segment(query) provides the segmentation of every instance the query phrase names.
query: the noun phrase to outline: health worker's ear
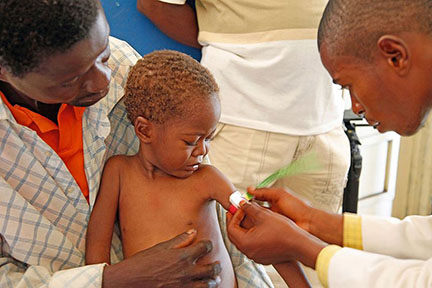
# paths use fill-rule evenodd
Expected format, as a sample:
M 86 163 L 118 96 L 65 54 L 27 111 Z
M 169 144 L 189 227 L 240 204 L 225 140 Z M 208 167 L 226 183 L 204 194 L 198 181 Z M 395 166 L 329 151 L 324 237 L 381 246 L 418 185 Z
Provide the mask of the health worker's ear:
M 411 65 L 411 58 L 410 51 L 407 44 L 404 40 L 399 37 L 391 35 L 385 35 L 380 37 L 377 44 L 382 57 L 385 57 L 386 61 L 395 72 L 400 75 L 404 75 L 408 72 Z
M 138 116 L 135 120 L 134 124 L 135 132 L 140 141 L 144 143 L 151 143 L 153 135 L 154 135 L 154 125 L 147 119 L 141 116 Z

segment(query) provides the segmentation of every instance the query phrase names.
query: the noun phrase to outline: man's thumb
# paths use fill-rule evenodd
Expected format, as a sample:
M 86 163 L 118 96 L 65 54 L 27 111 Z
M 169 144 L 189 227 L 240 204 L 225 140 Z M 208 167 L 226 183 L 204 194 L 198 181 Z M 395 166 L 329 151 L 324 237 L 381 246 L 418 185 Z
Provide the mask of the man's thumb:
M 240 206 L 244 213 L 249 216 L 257 211 L 258 205 L 252 202 L 245 201 L 240 203 Z
M 196 237 L 197 232 L 194 228 L 183 233 L 178 235 L 170 240 L 166 241 L 165 243 L 168 247 L 169 248 L 181 248 L 186 247 L 193 243 Z

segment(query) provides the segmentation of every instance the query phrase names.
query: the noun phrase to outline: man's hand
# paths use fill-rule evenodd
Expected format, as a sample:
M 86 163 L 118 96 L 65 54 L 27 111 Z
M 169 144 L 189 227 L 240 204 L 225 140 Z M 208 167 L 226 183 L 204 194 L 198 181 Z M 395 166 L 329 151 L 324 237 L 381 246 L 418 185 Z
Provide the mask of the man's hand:
M 212 245 L 210 241 L 200 241 L 191 245 L 196 236 L 196 230 L 191 230 L 165 242 L 156 245 L 148 249 L 144 250 L 125 260 L 117 264 L 105 267 L 103 278 L 103 288 L 112 287 L 218 287 L 220 280 L 219 275 L 221 268 L 219 263 L 203 264 L 196 264 L 197 260 L 211 251 Z
M 255 189 L 249 186 L 248 192 L 256 197 L 254 198 L 258 200 L 266 201 L 271 205 L 270 209 L 289 218 L 294 221 L 297 225 L 311 234 L 328 243 L 342 246 L 343 238 L 343 216 L 339 214 L 331 213 L 319 209 L 313 208 L 284 189 L 271 188 Z
M 326 244 L 312 235 L 301 229 L 293 222 L 286 217 L 273 212 L 254 203 L 246 203 L 232 216 L 227 214 L 228 225 L 227 228 L 229 237 L 233 244 L 241 251 L 250 258 L 259 263 L 266 264 L 276 264 L 289 261 L 299 261 L 308 266 L 314 268 L 317 256 Z M 242 227 L 241 223 L 246 214 L 253 226 L 249 228 Z
M 265 201 L 270 204 L 270 209 L 275 212 L 283 215 L 289 218 L 295 222 L 298 226 L 307 231 L 310 232 L 311 221 L 313 217 L 313 214 L 315 209 L 308 205 L 304 202 L 291 194 L 287 190 L 280 188 L 269 188 L 255 189 L 252 187 L 248 187 L 248 193 L 254 195 L 256 200 Z

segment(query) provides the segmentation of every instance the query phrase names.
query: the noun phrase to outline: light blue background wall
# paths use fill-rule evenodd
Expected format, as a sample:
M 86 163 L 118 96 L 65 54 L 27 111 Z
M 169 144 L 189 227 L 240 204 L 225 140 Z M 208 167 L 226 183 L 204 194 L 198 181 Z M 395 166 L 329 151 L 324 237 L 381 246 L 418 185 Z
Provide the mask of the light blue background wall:
M 143 15 L 136 10 L 136 0 L 102 0 L 102 5 L 105 11 L 107 19 L 110 25 L 111 31 L 111 35 L 128 42 L 142 55 L 149 53 L 155 50 L 166 49 L 171 49 L 180 51 L 190 55 L 199 61 L 201 57 L 200 49 L 189 47 L 181 44 L 173 40 L 166 36 Z

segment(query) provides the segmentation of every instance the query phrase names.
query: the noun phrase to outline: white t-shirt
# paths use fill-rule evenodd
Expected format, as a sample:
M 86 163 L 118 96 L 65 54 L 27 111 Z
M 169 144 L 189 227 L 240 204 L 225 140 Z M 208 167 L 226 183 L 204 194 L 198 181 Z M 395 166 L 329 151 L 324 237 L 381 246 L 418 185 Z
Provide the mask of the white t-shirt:
M 341 125 L 343 116 L 344 104 L 341 94 L 333 84 L 329 75 L 321 63 L 316 42 L 317 28 L 326 0 L 291 1 L 285 0 L 270 0 L 266 1 L 252 0 L 197 0 L 196 5 L 199 28 L 199 41 L 203 46 L 201 63 L 211 71 L 220 87 L 220 95 L 222 107 L 221 122 L 254 129 L 293 135 L 313 135 L 327 132 Z M 185 4 L 183 0 L 163 0 L 170 3 Z

